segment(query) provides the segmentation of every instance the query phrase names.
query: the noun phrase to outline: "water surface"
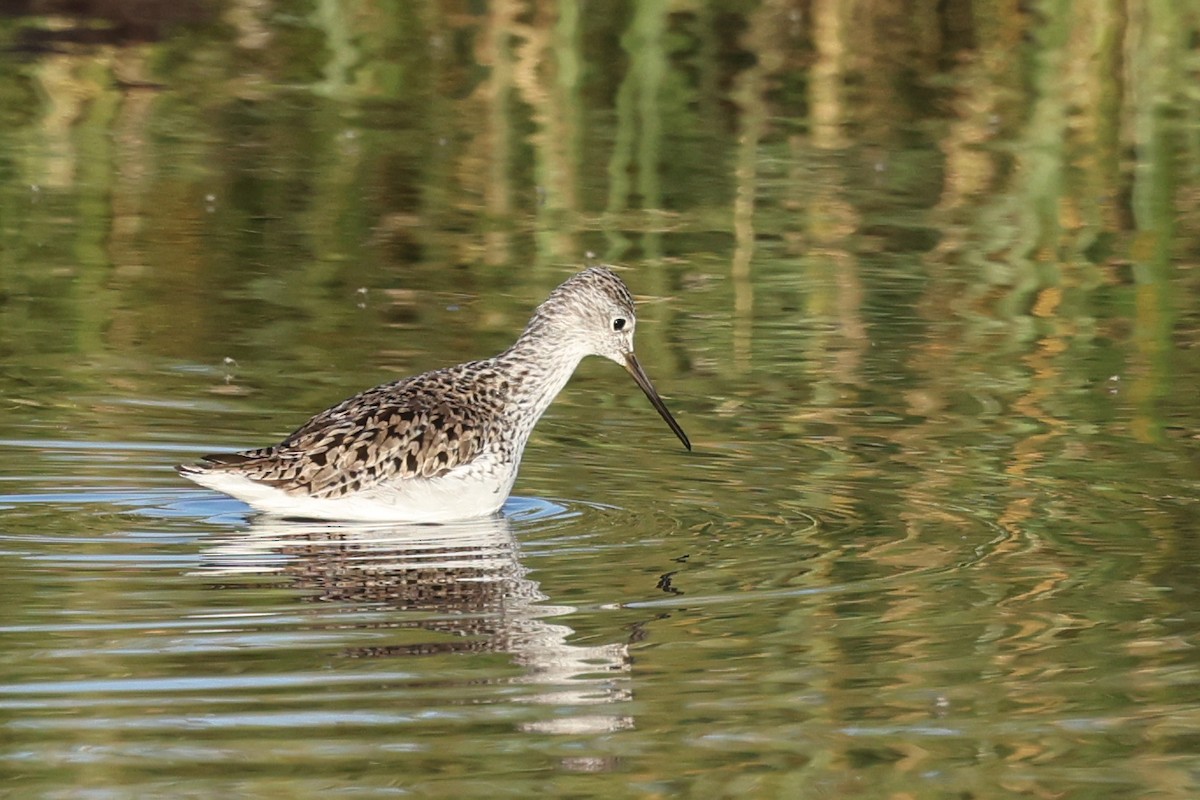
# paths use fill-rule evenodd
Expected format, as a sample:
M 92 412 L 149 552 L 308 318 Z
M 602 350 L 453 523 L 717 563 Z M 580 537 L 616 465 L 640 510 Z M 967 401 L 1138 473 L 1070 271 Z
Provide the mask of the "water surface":
M 879 3 L 633 4 L 176 3 L 139 15 L 114 2 L 0 17 L 0 777 L 14 797 L 494 797 L 1194 797 L 1200 789 L 1200 501 L 1200 273 L 1199 18 L 1164 2 L 1129 8 L 1041 2 L 1007 12 L 976 2 L 921 4 L 917 13 Z M 686 453 L 625 374 L 602 359 L 589 359 L 534 433 L 513 497 L 499 517 L 451 526 L 284 524 L 177 478 L 172 466 L 206 452 L 271 443 L 326 406 L 376 382 L 500 351 L 587 253 L 618 266 L 639 299 L 638 355 L 696 446 Z

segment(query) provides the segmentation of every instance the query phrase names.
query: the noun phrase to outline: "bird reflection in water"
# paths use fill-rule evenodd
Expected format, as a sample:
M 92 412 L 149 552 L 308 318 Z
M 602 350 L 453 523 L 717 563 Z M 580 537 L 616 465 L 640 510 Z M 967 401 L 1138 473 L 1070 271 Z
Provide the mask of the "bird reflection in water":
M 266 517 L 254 520 L 248 530 L 239 530 L 206 548 L 201 574 L 222 589 L 260 589 L 286 578 L 288 588 L 308 590 L 302 600 L 335 604 L 356 621 L 336 620 L 337 628 L 421 630 L 434 635 L 416 642 L 344 649 L 344 656 L 360 658 L 407 657 L 446 653 L 507 653 L 525 674 L 505 681 L 538 685 L 545 690 L 514 699 L 557 706 L 602 705 L 629 700 L 631 659 L 627 642 L 582 647 L 568 643 L 575 631 L 559 621 L 577 609 L 550 603 L 520 561 L 520 552 L 508 517 L 497 516 L 449 524 L 355 524 L 289 521 Z M 556 716 L 524 724 L 523 729 L 545 733 L 580 733 L 613 731 L 633 726 L 628 715 L 598 714 Z

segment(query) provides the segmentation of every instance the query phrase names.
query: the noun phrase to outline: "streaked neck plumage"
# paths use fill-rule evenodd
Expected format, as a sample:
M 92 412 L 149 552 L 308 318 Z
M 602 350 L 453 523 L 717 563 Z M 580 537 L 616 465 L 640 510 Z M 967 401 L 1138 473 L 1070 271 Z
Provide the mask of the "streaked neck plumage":
M 539 419 L 570 379 L 579 363 L 587 352 L 570 326 L 552 318 L 535 315 L 523 333 L 513 345 L 495 358 L 496 365 L 505 372 L 512 383 L 511 398 L 520 415 L 529 419 L 529 429 Z

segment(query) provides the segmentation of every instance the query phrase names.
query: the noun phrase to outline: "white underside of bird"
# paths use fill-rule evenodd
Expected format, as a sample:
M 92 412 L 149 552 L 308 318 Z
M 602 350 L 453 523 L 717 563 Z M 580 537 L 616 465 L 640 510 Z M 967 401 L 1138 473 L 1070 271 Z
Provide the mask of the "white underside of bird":
M 509 495 L 517 474 L 517 465 L 500 465 L 484 457 L 435 478 L 410 478 L 395 482 L 385 483 L 339 498 L 319 498 L 280 489 L 231 472 L 199 471 L 183 474 L 192 481 L 235 498 L 268 515 L 289 518 L 372 522 L 401 520 L 416 523 L 440 523 L 484 517 L 498 512 Z

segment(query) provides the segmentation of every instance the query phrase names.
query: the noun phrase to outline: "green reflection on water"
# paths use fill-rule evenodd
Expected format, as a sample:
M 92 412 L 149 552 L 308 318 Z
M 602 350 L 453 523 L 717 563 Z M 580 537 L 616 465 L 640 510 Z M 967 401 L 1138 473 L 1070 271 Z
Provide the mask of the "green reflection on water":
M 33 793 L 112 786 L 139 796 L 279 791 L 299 796 L 350 782 L 456 796 L 487 792 L 790 796 L 855 788 L 867 796 L 950 793 L 1184 797 L 1195 791 L 1198 352 L 1199 19 L 1181 4 L 814 3 L 696 4 L 177 3 L 160 18 L 11 16 L 0 20 L 0 475 L 5 726 L 4 768 Z M 232 507 L 178 483 L 168 466 L 202 451 L 267 443 L 326 405 L 377 381 L 501 350 L 545 294 L 590 252 L 619 263 L 642 300 L 639 355 L 698 447 L 685 455 L 619 370 L 588 362 L 534 436 L 516 492 L 566 500 L 561 511 L 490 534 L 486 562 L 413 568 L 414 544 L 274 540 Z M 45 699 L 54 680 L 68 701 Z

